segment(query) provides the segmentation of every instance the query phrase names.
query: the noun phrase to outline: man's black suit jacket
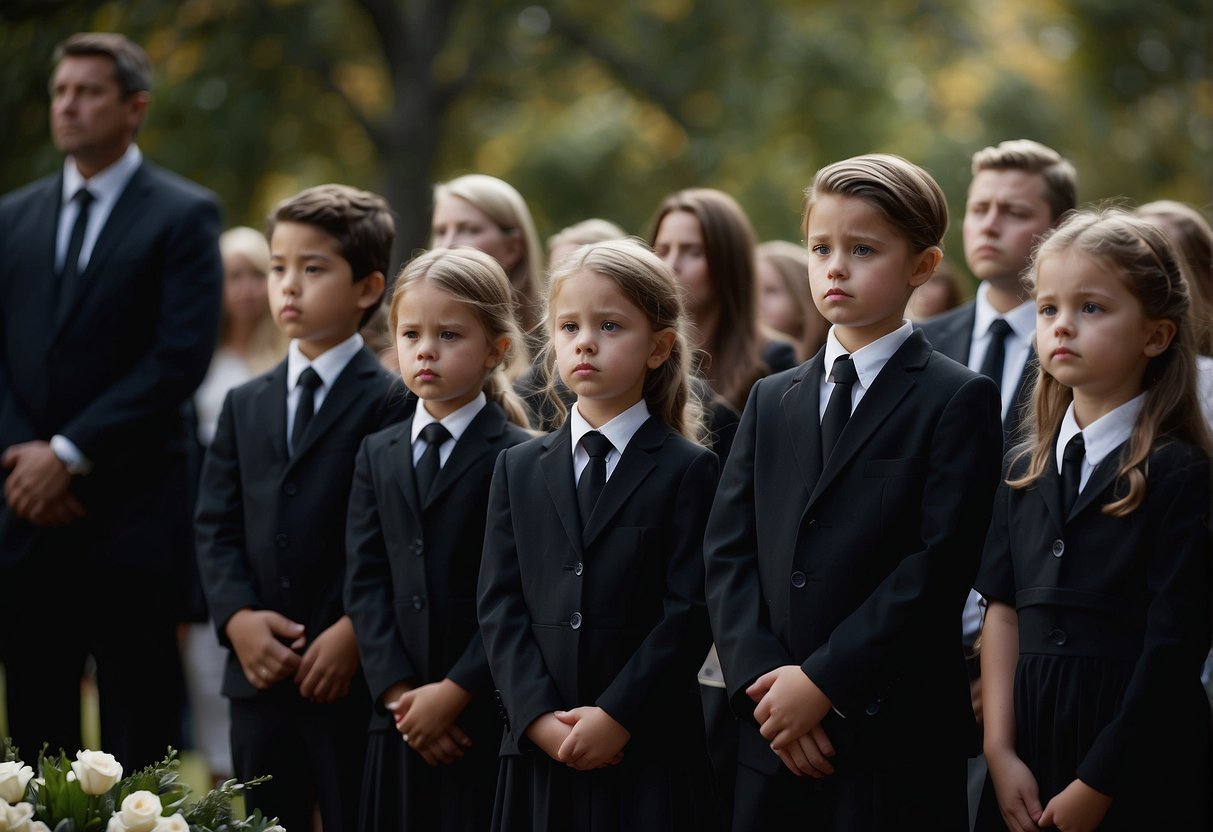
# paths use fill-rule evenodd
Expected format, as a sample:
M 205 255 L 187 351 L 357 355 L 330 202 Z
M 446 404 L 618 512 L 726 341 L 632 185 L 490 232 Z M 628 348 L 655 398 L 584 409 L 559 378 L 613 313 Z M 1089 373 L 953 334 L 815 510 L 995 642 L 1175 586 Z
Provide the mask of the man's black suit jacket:
M 186 499 L 186 433 L 181 407 L 203 378 L 215 346 L 221 300 L 222 270 L 217 241 L 221 225 L 218 207 L 209 191 L 144 161 L 135 172 L 106 221 L 61 324 L 56 326 L 55 240 L 62 193 L 62 174 L 48 176 L 0 199 L 0 443 L 1 448 L 62 433 L 95 465 L 91 473 L 72 484 L 87 513 L 67 537 L 105 563 L 161 573 L 176 569 L 187 550 L 189 510 Z M 16 564 L 28 555 L 45 532 L 12 514 L 0 500 L 0 566 Z M 171 510 L 148 509 L 154 503 L 171 503 Z M 180 492 L 180 500 L 164 501 L 163 494 Z

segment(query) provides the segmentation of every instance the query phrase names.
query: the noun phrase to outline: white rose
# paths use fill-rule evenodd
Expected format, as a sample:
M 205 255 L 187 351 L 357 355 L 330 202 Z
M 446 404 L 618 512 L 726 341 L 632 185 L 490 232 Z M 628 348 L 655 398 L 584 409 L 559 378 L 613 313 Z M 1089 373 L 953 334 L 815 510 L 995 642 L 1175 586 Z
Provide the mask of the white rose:
M 152 832 L 189 832 L 189 826 L 182 814 L 178 813 L 171 816 L 159 818 Z
M 286 832 L 285 828 L 280 825 L 276 824 L 266 828 L 265 832 Z
M 84 793 L 90 795 L 101 795 L 110 790 L 122 777 L 123 769 L 112 754 L 98 751 L 83 750 L 76 753 L 77 761 L 71 764 L 72 771 L 76 776 Z
M 43 821 L 32 821 L 29 825 L 28 832 L 51 832 L 50 828 Z
M 31 767 L 18 761 L 0 762 L 0 798 L 11 804 L 19 802 L 24 795 L 29 782 L 33 777 L 33 771 Z
M 110 816 L 106 829 L 106 832 L 126 832 L 125 826 L 123 825 L 120 817 L 116 814 Z
M 0 829 L 9 832 L 27 832 L 33 815 L 33 806 L 27 803 L 21 802 L 11 805 L 6 801 L 0 799 Z
M 146 790 L 140 790 L 129 795 L 122 801 L 121 810 L 117 813 L 126 832 L 150 832 L 161 818 L 162 806 L 160 799 L 156 794 Z

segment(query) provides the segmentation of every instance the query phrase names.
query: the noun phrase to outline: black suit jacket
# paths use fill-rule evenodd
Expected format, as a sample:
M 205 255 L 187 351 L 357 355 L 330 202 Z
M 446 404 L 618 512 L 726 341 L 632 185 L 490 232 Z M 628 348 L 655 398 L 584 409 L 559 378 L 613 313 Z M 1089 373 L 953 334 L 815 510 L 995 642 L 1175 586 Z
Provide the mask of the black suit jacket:
M 757 677 L 780 665 L 800 664 L 857 732 L 871 734 L 870 743 L 894 759 L 913 755 L 916 748 L 969 750 L 975 730 L 957 624 L 976 567 L 998 477 L 1002 445 L 996 385 L 932 350 L 922 334 L 916 331 L 889 360 L 859 403 L 825 466 L 821 460 L 819 406 L 824 350 L 798 368 L 760 381 L 751 393 L 715 499 L 705 541 L 709 609 L 729 695 L 742 719 L 740 759 L 752 768 L 772 774 L 782 767 L 751 719 L 753 705 L 743 692 Z
M 1144 503 L 1126 518 L 1103 515 L 1102 507 L 1125 493 L 1116 475 L 1124 445 L 1097 465 L 1068 516 L 1062 517 L 1060 476 L 1052 459 L 1040 481 L 1024 490 L 1000 486 L 976 587 L 982 594 L 1018 609 L 1021 653 L 1043 652 L 1081 662 L 1104 656 L 1128 662 L 1124 689 L 1095 688 L 1071 692 L 1079 717 L 1093 709 L 1082 709 L 1083 696 L 1119 700 L 1115 718 L 1102 728 L 1078 767 L 1077 776 L 1094 788 L 1115 798 L 1108 820 L 1139 812 L 1136 824 L 1119 828 L 1150 828 L 1159 811 L 1166 818 L 1204 801 L 1200 814 L 1208 815 L 1211 742 L 1209 710 L 1199 676 L 1210 645 L 1213 541 L 1209 525 L 1210 465 L 1206 455 L 1181 442 L 1159 442 L 1148 459 L 1148 479 Z M 1043 800 L 1067 784 L 1041 784 Z M 1012 476 L 1023 474 L 1026 459 L 1014 462 Z M 1042 720 L 1065 719 L 1065 711 L 1042 715 Z M 1016 713 L 1016 719 L 1034 723 L 1033 715 Z M 1161 810 L 1156 803 L 1159 794 L 1168 796 Z
M 64 434 L 95 464 L 92 473 L 71 486 L 89 515 L 73 525 L 72 539 L 109 563 L 158 572 L 177 566 L 165 549 L 184 554 L 188 547 L 185 461 L 188 444 L 181 408 L 203 377 L 215 345 L 223 274 L 217 244 L 221 216 L 211 193 L 145 161 L 135 172 L 103 227 L 63 323 L 56 327 L 55 239 L 62 192 L 62 174 L 51 175 L 0 199 L 0 439 L 0 449 L 21 442 Z M 11 514 L 0 502 L 0 566 L 24 558 L 44 532 Z M 166 492 L 181 496 L 176 502 L 160 499 Z
M 973 329 L 975 318 L 975 301 L 969 301 L 961 306 L 922 322 L 918 326 L 935 349 L 952 359 L 967 366 L 971 350 Z M 1017 440 L 1017 433 L 1028 413 L 1032 391 L 1039 368 L 1034 347 L 1029 350 L 1029 354 L 1016 384 L 1015 395 L 1003 421 L 1004 434 L 1009 444 Z
M 301 445 L 288 457 L 286 441 L 287 362 L 229 392 L 203 466 L 195 522 L 198 562 L 208 605 L 222 643 L 228 645 L 225 627 L 232 615 L 244 608 L 275 610 L 305 625 L 308 643 L 343 615 L 342 588 L 344 580 L 346 514 L 356 455 L 363 438 L 407 416 L 415 400 L 406 395 L 399 379 L 386 372 L 368 349 L 362 349 L 343 369 L 311 422 Z M 254 696 L 257 690 L 247 682 L 234 652 L 230 655 L 224 683 L 224 694 L 235 699 Z
M 689 747 L 703 748 L 703 726 L 695 674 L 711 642 L 703 596 L 702 534 L 719 468 L 715 454 L 676 435 L 656 417 L 650 417 L 631 439 L 606 485 L 583 534 L 577 508 L 569 427 L 509 449 L 499 456 L 491 488 L 477 606 L 489 663 L 508 718 L 501 753 L 512 755 L 533 747 L 523 733 L 543 713 L 594 704 L 602 708 L 632 733 L 622 766 L 630 768 L 658 754 L 681 759 Z
M 415 482 L 411 436 L 412 418 L 366 438 L 359 451 L 349 502 L 345 606 L 354 623 L 365 673 L 377 711 L 383 716 L 381 697 L 394 684 L 403 680 L 418 686 L 448 677 L 473 695 L 473 702 L 488 703 L 489 724 L 497 725 L 492 703 L 493 686 L 476 617 L 476 588 L 484 539 L 485 513 L 493 470 L 500 451 L 530 439 L 530 433 L 508 422 L 500 406 L 488 401 L 458 440 L 426 500 L 419 497 Z

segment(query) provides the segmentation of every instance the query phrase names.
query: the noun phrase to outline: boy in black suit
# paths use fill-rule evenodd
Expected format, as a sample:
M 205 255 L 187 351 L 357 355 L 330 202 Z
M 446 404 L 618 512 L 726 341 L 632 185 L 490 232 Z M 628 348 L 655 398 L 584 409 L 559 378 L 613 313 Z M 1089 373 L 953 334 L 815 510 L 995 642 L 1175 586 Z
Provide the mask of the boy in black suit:
M 965 757 L 974 740 L 974 725 L 956 622 L 978 563 L 1003 448 L 996 385 L 941 355 L 903 317 L 910 292 L 929 278 L 942 254 L 939 244 L 948 223 L 944 195 L 926 172 L 898 157 L 875 155 L 838 162 L 819 171 L 807 193 L 805 232 L 810 254 L 809 280 L 814 300 L 832 325 L 825 348 L 803 366 L 757 382 L 749 398 L 717 493 L 705 539 L 708 605 L 730 699 L 741 719 L 734 830 L 771 829 L 793 816 L 803 828 L 830 830 L 965 828 Z
M 369 706 L 351 623 L 342 606 L 345 518 L 356 453 L 363 437 L 405 417 L 408 398 L 364 344 L 358 330 L 380 305 L 395 228 L 387 204 L 378 196 L 335 184 L 309 189 L 278 205 L 270 219 L 270 306 L 277 323 L 292 339 L 287 360 L 271 371 L 233 390 L 228 396 L 204 464 L 196 520 L 199 565 L 209 605 L 222 642 L 232 648 L 223 688 L 231 702 L 233 763 L 240 780 L 268 773 L 275 779 L 248 793 L 248 806 L 279 817 L 288 829 L 311 829 L 314 797 L 327 832 L 354 829 Z

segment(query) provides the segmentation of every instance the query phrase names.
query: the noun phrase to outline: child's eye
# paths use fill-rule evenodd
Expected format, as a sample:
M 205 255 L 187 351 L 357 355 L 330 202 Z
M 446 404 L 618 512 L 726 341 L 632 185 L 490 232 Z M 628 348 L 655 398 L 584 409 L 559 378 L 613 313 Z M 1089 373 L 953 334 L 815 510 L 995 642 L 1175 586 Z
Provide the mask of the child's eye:
M 416 340 L 418 336 L 417 330 L 405 330 L 400 333 L 400 338 L 408 340 Z
M 322 271 L 321 267 L 317 265 L 309 265 L 304 267 L 305 274 L 317 274 Z
M 606 321 L 601 324 L 601 329 L 606 332 L 612 332 L 617 331 L 621 328 L 616 322 L 610 321 Z
M 858 256 L 866 256 L 870 254 L 874 251 L 870 246 L 859 244 L 854 247 L 854 253 Z
M 1101 311 L 1101 307 L 1097 304 L 1093 302 L 1085 302 L 1082 307 L 1082 312 L 1086 314 L 1092 314 Z
M 819 255 L 824 256 L 828 255 L 830 252 L 829 246 L 822 244 L 818 244 L 811 247 L 810 251 Z
M 572 322 L 566 322 L 560 325 L 560 329 L 567 333 L 574 333 L 578 331 L 578 328 L 576 324 Z
M 446 341 L 451 341 L 455 340 L 459 335 L 453 331 L 445 330 L 440 332 L 439 336 L 441 340 Z
M 1055 314 L 1056 308 L 1051 305 L 1046 304 L 1039 307 L 1038 314 L 1044 316 L 1049 317 Z

